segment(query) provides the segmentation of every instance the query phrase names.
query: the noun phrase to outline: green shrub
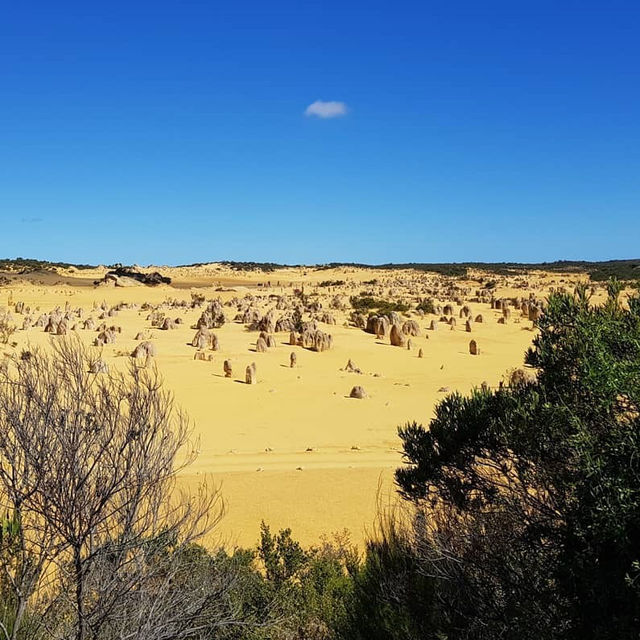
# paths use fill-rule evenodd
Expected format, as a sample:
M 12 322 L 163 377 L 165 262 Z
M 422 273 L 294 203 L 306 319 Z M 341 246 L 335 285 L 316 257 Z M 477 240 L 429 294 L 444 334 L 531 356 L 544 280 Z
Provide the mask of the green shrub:
M 526 357 L 526 362 L 537 370 L 537 378 L 494 391 L 477 389 L 469 397 L 453 393 L 439 404 L 428 428 L 412 423 L 399 430 L 407 464 L 395 473 L 402 494 L 417 506 L 411 549 L 421 557 L 423 575 L 433 575 L 441 598 L 419 615 L 437 621 L 446 638 L 548 638 L 608 640 L 637 637 L 640 614 L 640 410 L 640 298 L 636 294 L 624 306 L 619 299 L 621 285 L 612 280 L 605 305 L 591 306 L 586 286 L 577 287 L 575 294 L 553 293 L 538 326 L 540 331 Z
M 367 294 L 361 294 L 358 296 L 353 296 L 350 298 L 350 302 L 353 308 L 357 311 L 363 312 L 367 311 L 374 310 L 380 315 L 387 315 L 392 312 L 400 312 L 400 313 L 408 311 L 410 307 L 408 304 L 401 302 L 386 301 L 381 299 L 377 299 Z
M 425 313 L 432 314 L 436 314 L 436 309 L 434 301 L 432 299 L 428 299 L 424 298 L 416 307 L 416 310 L 421 311 Z

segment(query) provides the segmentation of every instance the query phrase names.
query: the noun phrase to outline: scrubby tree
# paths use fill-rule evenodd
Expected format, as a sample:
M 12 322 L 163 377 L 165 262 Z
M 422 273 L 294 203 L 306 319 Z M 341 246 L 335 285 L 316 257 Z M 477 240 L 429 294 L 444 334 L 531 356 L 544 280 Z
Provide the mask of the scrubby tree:
M 41 637 L 86 639 L 111 638 L 204 638 L 235 619 L 226 597 L 233 581 L 232 573 L 214 572 L 192 545 L 214 526 L 221 512 L 219 494 L 203 485 L 194 495 L 176 491 L 176 474 L 193 459 L 194 448 L 187 418 L 174 405 L 155 370 L 130 368 L 126 373 L 90 373 L 91 354 L 78 340 L 60 339 L 47 351 L 23 352 L 0 371 L 0 510 L 5 515 L 0 540 L 0 592 L 3 596 L 2 627 L 5 638 Z
M 640 621 L 640 297 L 631 295 L 623 304 L 620 285 L 612 281 L 606 303 L 593 306 L 586 286 L 579 286 L 574 294 L 551 294 L 536 338 L 525 359 L 538 375 L 495 391 L 477 390 L 468 396 L 452 394 L 439 404 L 428 429 L 414 422 L 400 429 L 406 464 L 395 472 L 401 493 L 416 506 L 411 531 L 411 552 L 420 558 L 420 573 L 432 580 L 439 597 L 431 602 L 432 637 L 463 638 L 637 638 Z
M 343 629 L 350 609 L 354 574 L 358 565 L 358 557 L 346 534 L 335 534 L 331 540 L 325 539 L 319 545 L 304 549 L 293 537 L 290 528 L 273 533 L 266 524 L 262 522 L 260 540 L 255 550 L 247 551 L 237 550 L 230 559 L 241 566 L 242 587 L 236 591 L 237 600 L 245 618 L 252 621 L 253 626 L 241 637 L 253 640 L 334 640 Z
M 380 511 L 377 530 L 367 541 L 363 560 L 352 568 L 352 584 L 347 615 L 338 620 L 335 626 L 337 637 L 343 640 L 407 640 L 437 638 L 437 625 L 433 617 L 437 616 L 435 581 L 422 571 L 424 563 L 416 544 L 410 523 L 404 521 L 402 510 Z

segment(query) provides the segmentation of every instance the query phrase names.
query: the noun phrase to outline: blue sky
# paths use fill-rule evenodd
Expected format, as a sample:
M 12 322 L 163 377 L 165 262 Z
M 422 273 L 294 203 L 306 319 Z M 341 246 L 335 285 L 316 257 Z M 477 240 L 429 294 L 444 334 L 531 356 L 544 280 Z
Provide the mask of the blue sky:
M 519 261 L 640 257 L 640 2 L 634 1 L 377 2 L 189 1 L 25 2 L 5 3 L 0 30 L 0 255 L 84 262 L 177 264 L 222 259 L 312 263 L 335 261 L 382 262 Z M 322 118 L 304 111 L 316 101 L 342 103 L 334 117 Z

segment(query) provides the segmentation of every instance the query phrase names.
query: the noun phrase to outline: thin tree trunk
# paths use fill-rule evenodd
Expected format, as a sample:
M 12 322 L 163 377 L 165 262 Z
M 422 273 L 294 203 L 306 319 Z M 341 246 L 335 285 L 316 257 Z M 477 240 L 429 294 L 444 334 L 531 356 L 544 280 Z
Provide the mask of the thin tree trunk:
M 18 605 L 17 605 L 14 623 L 11 635 L 11 640 L 16 640 L 20 629 L 22 620 L 26 607 L 27 600 L 21 595 L 19 595 L 18 598 Z
M 77 546 L 74 550 L 75 587 L 75 591 L 77 614 L 78 619 L 76 635 L 76 640 L 84 640 L 85 636 L 84 602 L 83 577 L 82 563 L 80 550 Z

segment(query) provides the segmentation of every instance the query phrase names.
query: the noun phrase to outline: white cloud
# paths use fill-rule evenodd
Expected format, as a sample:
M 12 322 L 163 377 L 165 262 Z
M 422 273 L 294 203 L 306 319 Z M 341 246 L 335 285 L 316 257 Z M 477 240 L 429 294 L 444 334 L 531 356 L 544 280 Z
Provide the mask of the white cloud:
M 336 101 L 327 101 L 317 100 L 308 106 L 305 111 L 305 116 L 315 116 L 323 119 L 340 117 L 346 115 L 347 111 L 348 111 L 347 106 L 344 102 Z

